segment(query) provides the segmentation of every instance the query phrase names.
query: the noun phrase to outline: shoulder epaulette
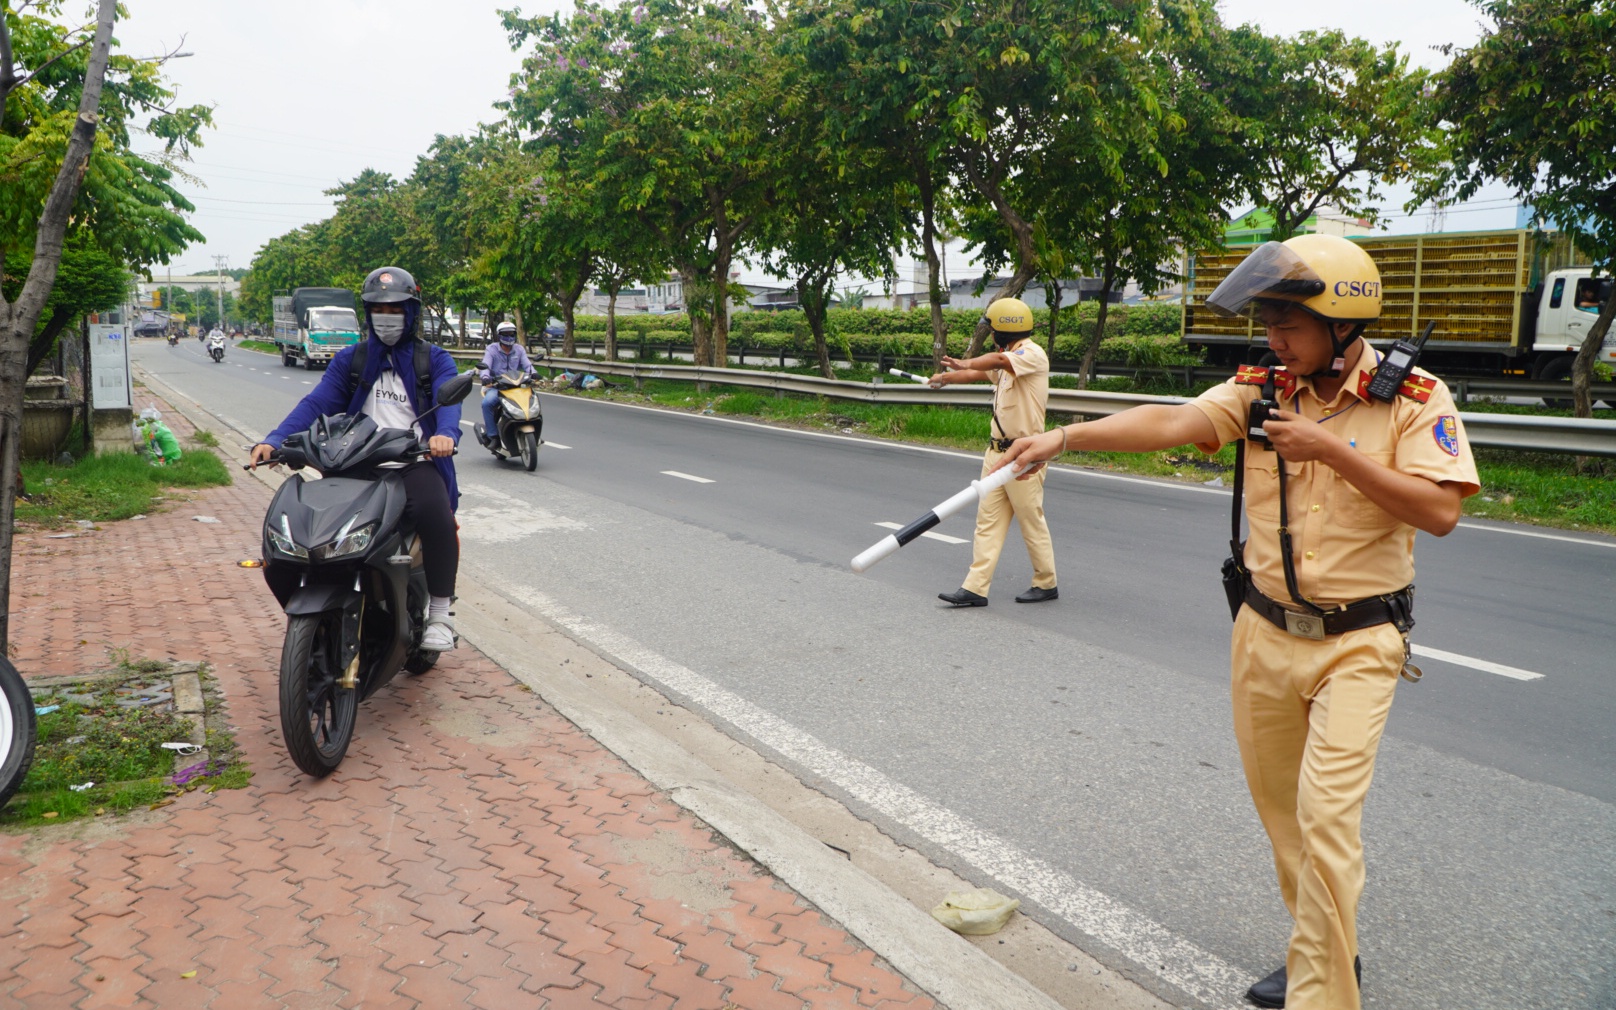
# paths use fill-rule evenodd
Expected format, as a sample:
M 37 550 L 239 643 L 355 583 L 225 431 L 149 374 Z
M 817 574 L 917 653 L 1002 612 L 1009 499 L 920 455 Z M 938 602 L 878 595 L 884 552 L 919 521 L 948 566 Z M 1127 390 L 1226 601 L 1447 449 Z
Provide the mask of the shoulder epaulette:
M 1233 379 L 1236 384 L 1263 385 L 1269 380 L 1270 369 L 1264 366 L 1248 365 L 1240 365 Z M 1284 368 L 1274 368 L 1272 372 L 1276 390 L 1282 393 L 1288 393 L 1294 385 L 1295 377 Z
M 1428 402 L 1437 384 L 1436 379 L 1413 374 L 1399 387 L 1399 394 L 1422 404 Z M 1369 385 L 1377 369 L 1360 373 L 1358 392 L 1359 398 L 1367 398 Z

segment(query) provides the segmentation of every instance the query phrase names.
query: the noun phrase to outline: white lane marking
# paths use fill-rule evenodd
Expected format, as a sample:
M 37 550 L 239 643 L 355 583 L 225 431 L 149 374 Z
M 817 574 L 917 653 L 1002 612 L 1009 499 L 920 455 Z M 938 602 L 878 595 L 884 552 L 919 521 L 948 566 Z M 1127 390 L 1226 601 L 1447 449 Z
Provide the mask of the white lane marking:
M 967 540 L 930 531 L 921 533 L 922 537 L 929 538 L 952 544 L 964 544 L 970 542 Z M 877 522 L 873 525 L 894 530 L 901 530 L 904 525 L 894 522 Z
M 475 423 L 471 421 L 462 420 L 459 422 L 462 426 L 471 427 L 475 428 Z
M 807 431 L 724 417 L 701 415 L 599 399 L 574 397 L 575 402 L 618 408 L 654 412 L 664 416 L 670 415 L 696 421 L 738 425 L 762 429 L 786 435 L 831 439 L 895 450 L 946 456 L 974 461 L 980 464 L 982 455 L 936 447 L 895 442 L 825 432 Z M 1168 480 L 1136 477 L 1066 466 L 1049 467 L 1052 473 L 1112 480 L 1197 493 L 1224 495 L 1232 494 L 1231 488 L 1212 488 L 1196 484 L 1184 484 Z
M 302 384 L 307 385 L 312 385 L 312 381 L 310 380 L 302 380 Z
M 519 584 L 510 586 L 511 594 L 554 623 L 749 734 L 763 744 L 835 784 L 850 795 L 961 858 L 1062 918 L 1208 1006 L 1229 1009 L 1229 993 L 1242 992 L 1250 983 L 1249 973 L 1170 933 L 1165 927 L 1033 856 L 878 771 L 834 749 L 778 717 L 614 630 L 572 613 L 541 592 Z
M 715 482 L 714 480 L 678 471 L 670 470 L 666 471 L 661 471 L 662 474 L 694 482 L 706 484 Z
M 543 445 L 550 448 L 561 449 L 565 450 L 573 448 L 571 446 L 544 440 Z
M 284 381 L 290 381 L 290 376 L 281 375 L 283 376 L 278 377 Z
M 1416 644 L 1412 646 L 1412 651 L 1415 655 L 1468 667 L 1481 671 L 1523 681 L 1543 679 L 1544 674 L 1538 673 L 1493 662 Z
M 1528 537 L 1560 541 L 1582 545 L 1610 548 L 1616 548 L 1616 540 L 1604 541 L 1540 532 L 1535 530 L 1482 525 L 1477 523 L 1461 521 L 1458 525 L 1465 528 Z

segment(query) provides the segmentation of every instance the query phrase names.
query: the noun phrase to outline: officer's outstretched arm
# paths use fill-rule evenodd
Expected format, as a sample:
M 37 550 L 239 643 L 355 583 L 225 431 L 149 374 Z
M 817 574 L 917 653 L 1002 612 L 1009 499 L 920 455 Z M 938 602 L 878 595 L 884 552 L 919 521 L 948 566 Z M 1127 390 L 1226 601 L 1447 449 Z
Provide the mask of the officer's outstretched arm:
M 1188 444 L 1216 444 L 1219 440 L 1213 423 L 1201 410 L 1189 404 L 1147 404 L 1094 421 L 1068 425 L 1016 440 L 997 464 L 995 470 L 1016 460 L 1027 469 L 1018 479 L 1030 477 L 1039 466 L 1068 450 L 1150 452 Z

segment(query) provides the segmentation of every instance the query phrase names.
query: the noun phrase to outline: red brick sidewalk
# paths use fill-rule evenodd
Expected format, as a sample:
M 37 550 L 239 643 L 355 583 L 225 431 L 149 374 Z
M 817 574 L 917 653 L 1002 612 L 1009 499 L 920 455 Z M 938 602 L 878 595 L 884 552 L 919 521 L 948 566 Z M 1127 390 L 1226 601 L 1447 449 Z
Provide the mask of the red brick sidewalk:
M 361 706 L 357 736 L 341 769 L 326 781 L 309 780 L 286 757 L 279 732 L 276 677 L 283 621 L 258 572 L 234 564 L 258 554 L 259 524 L 270 493 L 253 479 L 197 493 L 144 520 L 117 523 L 78 539 L 18 538 L 12 614 L 17 664 L 26 677 L 105 666 L 107 648 L 127 648 L 130 656 L 206 661 L 218 677 L 238 743 L 256 773 L 247 790 L 190 793 L 156 813 L 0 836 L 0 1006 L 22 1008 L 409 1008 L 418 1007 L 784 1010 L 934 1006 L 864 948 L 466 644 L 420 679 L 397 681 Z M 164 416 L 184 441 L 191 429 L 174 411 Z

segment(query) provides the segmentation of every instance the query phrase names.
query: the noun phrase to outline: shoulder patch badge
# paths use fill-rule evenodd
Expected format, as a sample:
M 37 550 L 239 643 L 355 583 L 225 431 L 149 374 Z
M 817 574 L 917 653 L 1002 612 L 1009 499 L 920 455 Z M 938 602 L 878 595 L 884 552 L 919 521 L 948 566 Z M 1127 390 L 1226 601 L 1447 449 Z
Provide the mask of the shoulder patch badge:
M 1024 348 L 1022 349 L 1017 349 L 1014 353 L 1018 355 L 1025 355 L 1026 352 Z
M 1455 457 L 1459 456 L 1459 446 L 1457 422 L 1454 415 L 1441 415 L 1434 424 L 1432 430 L 1434 440 L 1448 454 Z

